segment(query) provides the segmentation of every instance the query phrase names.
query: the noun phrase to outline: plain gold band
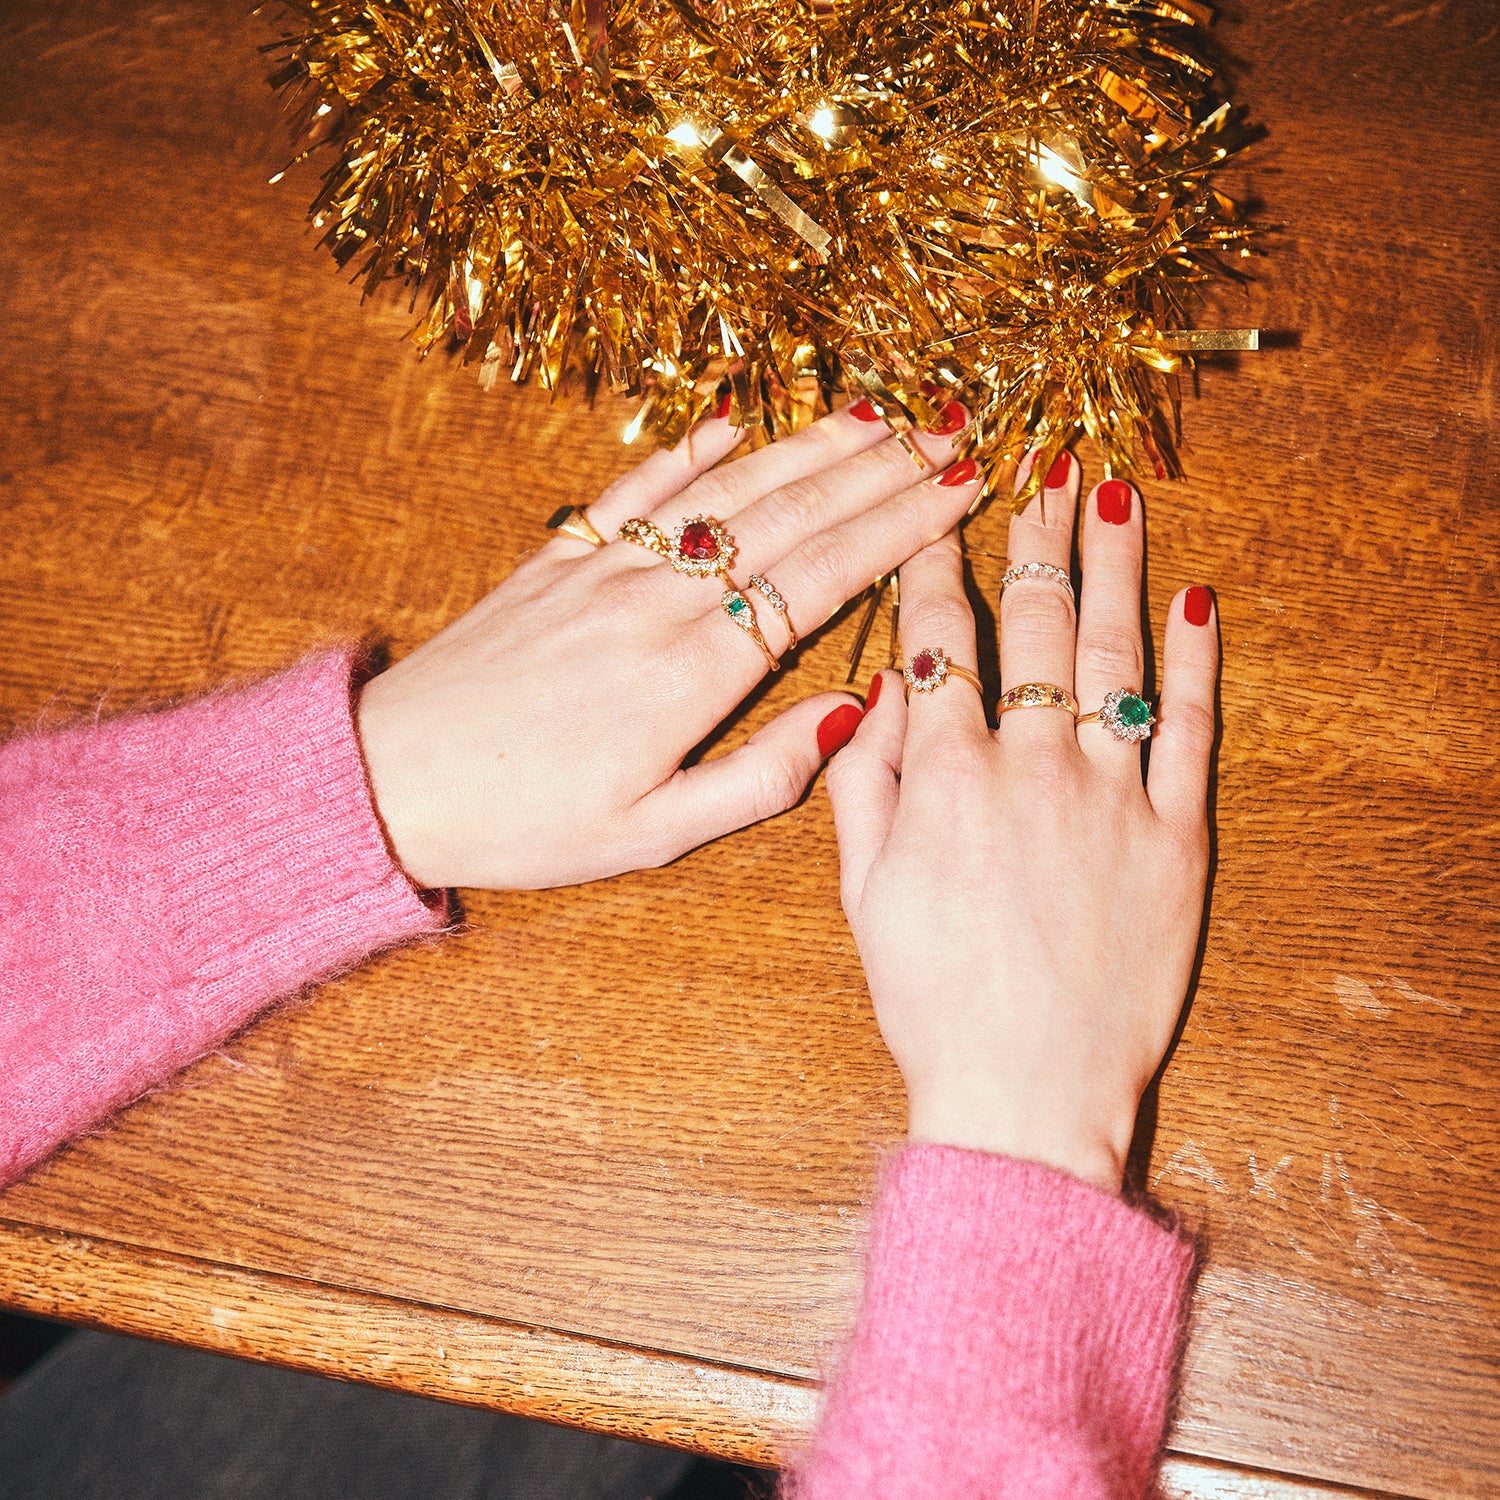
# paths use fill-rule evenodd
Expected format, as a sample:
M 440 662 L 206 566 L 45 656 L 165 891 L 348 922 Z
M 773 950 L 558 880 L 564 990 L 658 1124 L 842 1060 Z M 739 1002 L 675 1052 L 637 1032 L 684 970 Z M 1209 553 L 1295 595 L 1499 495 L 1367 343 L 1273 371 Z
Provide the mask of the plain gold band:
M 946 665 L 946 675 L 958 677 L 973 686 L 982 695 L 984 691 L 982 682 L 976 674 L 966 668 L 954 664 L 950 661 Z

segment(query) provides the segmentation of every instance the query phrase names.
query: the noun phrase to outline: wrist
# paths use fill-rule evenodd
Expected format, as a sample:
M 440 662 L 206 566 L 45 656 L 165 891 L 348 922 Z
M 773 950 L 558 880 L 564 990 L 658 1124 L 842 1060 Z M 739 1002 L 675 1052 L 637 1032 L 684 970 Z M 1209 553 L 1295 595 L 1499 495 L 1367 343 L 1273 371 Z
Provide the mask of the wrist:
M 1120 1195 L 1133 1126 L 1133 1109 L 1129 1123 L 1122 1125 L 1068 1117 L 1065 1110 L 1055 1117 L 1031 1104 L 1013 1109 L 992 1098 L 967 1099 L 954 1088 L 924 1093 L 913 1090 L 909 1093 L 909 1139 L 913 1144 L 954 1146 L 1031 1162 L 1063 1172 L 1112 1195 Z

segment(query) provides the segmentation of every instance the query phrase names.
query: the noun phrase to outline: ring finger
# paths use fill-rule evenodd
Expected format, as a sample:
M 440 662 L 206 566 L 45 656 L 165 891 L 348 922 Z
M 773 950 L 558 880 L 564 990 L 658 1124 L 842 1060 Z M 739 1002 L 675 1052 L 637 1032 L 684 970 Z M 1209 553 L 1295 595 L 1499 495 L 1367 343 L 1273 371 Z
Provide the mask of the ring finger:
M 1082 527 L 1083 586 L 1077 641 L 1075 676 L 1081 712 L 1097 711 L 1108 693 L 1119 689 L 1138 695 L 1142 687 L 1144 664 L 1141 618 L 1141 576 L 1144 530 L 1140 497 L 1126 480 L 1111 478 L 1095 487 L 1085 508 Z M 1080 745 L 1092 758 L 1119 765 L 1139 778 L 1140 756 L 1127 754 L 1124 746 L 1107 727 L 1097 721 L 1079 727 Z

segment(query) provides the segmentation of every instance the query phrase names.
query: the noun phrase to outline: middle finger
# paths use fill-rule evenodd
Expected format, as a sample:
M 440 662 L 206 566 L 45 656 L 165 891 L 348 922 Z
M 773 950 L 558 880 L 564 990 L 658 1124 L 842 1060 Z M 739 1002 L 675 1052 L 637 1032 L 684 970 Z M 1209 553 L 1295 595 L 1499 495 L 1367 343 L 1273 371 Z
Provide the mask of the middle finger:
M 1024 577 L 1005 586 L 1000 602 L 1000 666 L 1003 692 L 1030 683 L 1044 683 L 1072 692 L 1074 679 L 1075 619 L 1070 590 L 1049 577 Z M 1038 563 L 1067 572 L 1070 564 L 1074 518 L 1080 484 L 1080 470 L 1076 459 L 1064 451 L 1053 464 L 1043 489 L 1010 524 L 1008 553 L 1010 566 Z M 1044 713 L 1028 711 L 1005 714 L 1001 720 L 1025 721 L 1058 729 L 1062 714 L 1050 709 Z

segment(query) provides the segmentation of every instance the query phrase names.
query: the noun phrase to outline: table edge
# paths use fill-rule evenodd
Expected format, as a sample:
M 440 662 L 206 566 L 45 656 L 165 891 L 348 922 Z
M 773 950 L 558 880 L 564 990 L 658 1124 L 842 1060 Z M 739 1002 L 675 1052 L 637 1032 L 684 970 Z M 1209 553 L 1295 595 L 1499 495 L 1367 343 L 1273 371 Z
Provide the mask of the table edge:
M 151 1249 L 124 1242 L 0 1217 L 0 1307 L 89 1326 L 661 1445 L 757 1466 L 777 1467 L 804 1446 L 816 1420 L 820 1386 L 813 1381 L 592 1338 L 585 1335 Z M 1375 1492 L 1242 1467 L 1212 1456 L 1172 1450 L 1163 1461 L 1162 1500 L 1389 1500 Z

